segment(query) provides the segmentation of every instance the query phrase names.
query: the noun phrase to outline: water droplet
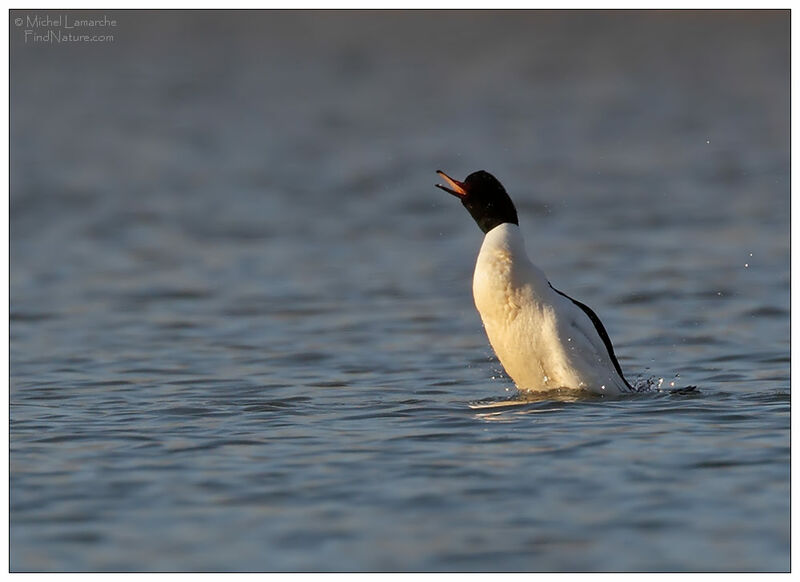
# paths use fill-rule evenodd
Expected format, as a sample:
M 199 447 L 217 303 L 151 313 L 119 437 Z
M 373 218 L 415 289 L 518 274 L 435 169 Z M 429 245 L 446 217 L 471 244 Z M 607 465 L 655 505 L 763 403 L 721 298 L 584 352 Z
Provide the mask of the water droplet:
M 744 265 L 745 268 L 748 268 L 749 266 L 748 262 L 747 264 L 746 262 Z

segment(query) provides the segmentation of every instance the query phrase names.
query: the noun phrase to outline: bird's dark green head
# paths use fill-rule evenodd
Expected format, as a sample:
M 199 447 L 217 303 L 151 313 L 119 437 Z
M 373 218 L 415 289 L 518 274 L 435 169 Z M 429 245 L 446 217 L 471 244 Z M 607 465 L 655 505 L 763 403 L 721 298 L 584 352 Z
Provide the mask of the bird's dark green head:
M 455 180 L 440 170 L 438 174 L 447 181 L 448 186 L 437 184 L 437 187 L 459 198 L 483 232 L 487 233 L 498 225 L 505 223 L 518 224 L 517 212 L 513 203 L 500 182 L 491 174 L 483 170 L 474 172 L 462 182 Z

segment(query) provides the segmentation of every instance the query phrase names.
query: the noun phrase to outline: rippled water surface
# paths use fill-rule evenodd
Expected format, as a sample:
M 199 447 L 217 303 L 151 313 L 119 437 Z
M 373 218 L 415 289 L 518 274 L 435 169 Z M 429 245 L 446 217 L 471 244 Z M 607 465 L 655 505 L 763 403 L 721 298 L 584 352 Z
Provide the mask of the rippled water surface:
M 148 13 L 118 12 L 113 44 L 28 45 L 12 27 L 11 106 L 11 566 L 13 570 L 787 570 L 789 566 L 789 12 L 745 13 Z M 516 201 L 530 254 L 559 288 L 592 306 L 606 324 L 629 380 L 660 382 L 663 391 L 614 399 L 553 393 L 515 406 L 475 409 L 468 403 L 514 397 L 513 386 L 492 356 L 471 299 L 471 271 L 482 235 L 458 202 L 433 187 L 439 167 L 459 177 L 481 168 L 497 174 Z M 698 385 L 698 394 L 669 395 L 672 386 Z

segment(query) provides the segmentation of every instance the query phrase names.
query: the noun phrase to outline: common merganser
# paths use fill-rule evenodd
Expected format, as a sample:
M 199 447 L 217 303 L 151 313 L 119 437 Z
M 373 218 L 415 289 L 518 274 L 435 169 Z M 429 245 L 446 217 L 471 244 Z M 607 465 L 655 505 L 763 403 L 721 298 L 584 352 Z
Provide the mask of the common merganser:
M 490 342 L 503 367 L 520 391 L 545 391 L 560 388 L 584 389 L 595 393 L 612 395 L 634 390 L 624 377 L 609 337 L 600 319 L 589 307 L 554 288 L 540 269 L 531 263 L 526 252 L 514 204 L 499 181 L 487 171 L 476 171 L 461 182 L 438 170 L 449 186 L 437 184 L 439 188 L 459 198 L 485 235 L 477 260 L 473 280 L 473 296 Z

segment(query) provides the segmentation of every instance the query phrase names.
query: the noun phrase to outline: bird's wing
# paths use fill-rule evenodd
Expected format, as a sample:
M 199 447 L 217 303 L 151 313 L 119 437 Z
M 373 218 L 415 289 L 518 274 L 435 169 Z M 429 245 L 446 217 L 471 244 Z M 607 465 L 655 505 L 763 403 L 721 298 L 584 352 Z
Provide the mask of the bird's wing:
M 621 367 L 616 357 L 612 343 L 608 334 L 602 322 L 592 309 L 586 305 L 572 298 L 549 284 L 551 289 L 563 297 L 569 300 L 585 314 L 593 325 L 598 335 L 601 339 L 612 363 L 615 369 L 626 385 L 630 388 L 631 386 L 624 377 Z

